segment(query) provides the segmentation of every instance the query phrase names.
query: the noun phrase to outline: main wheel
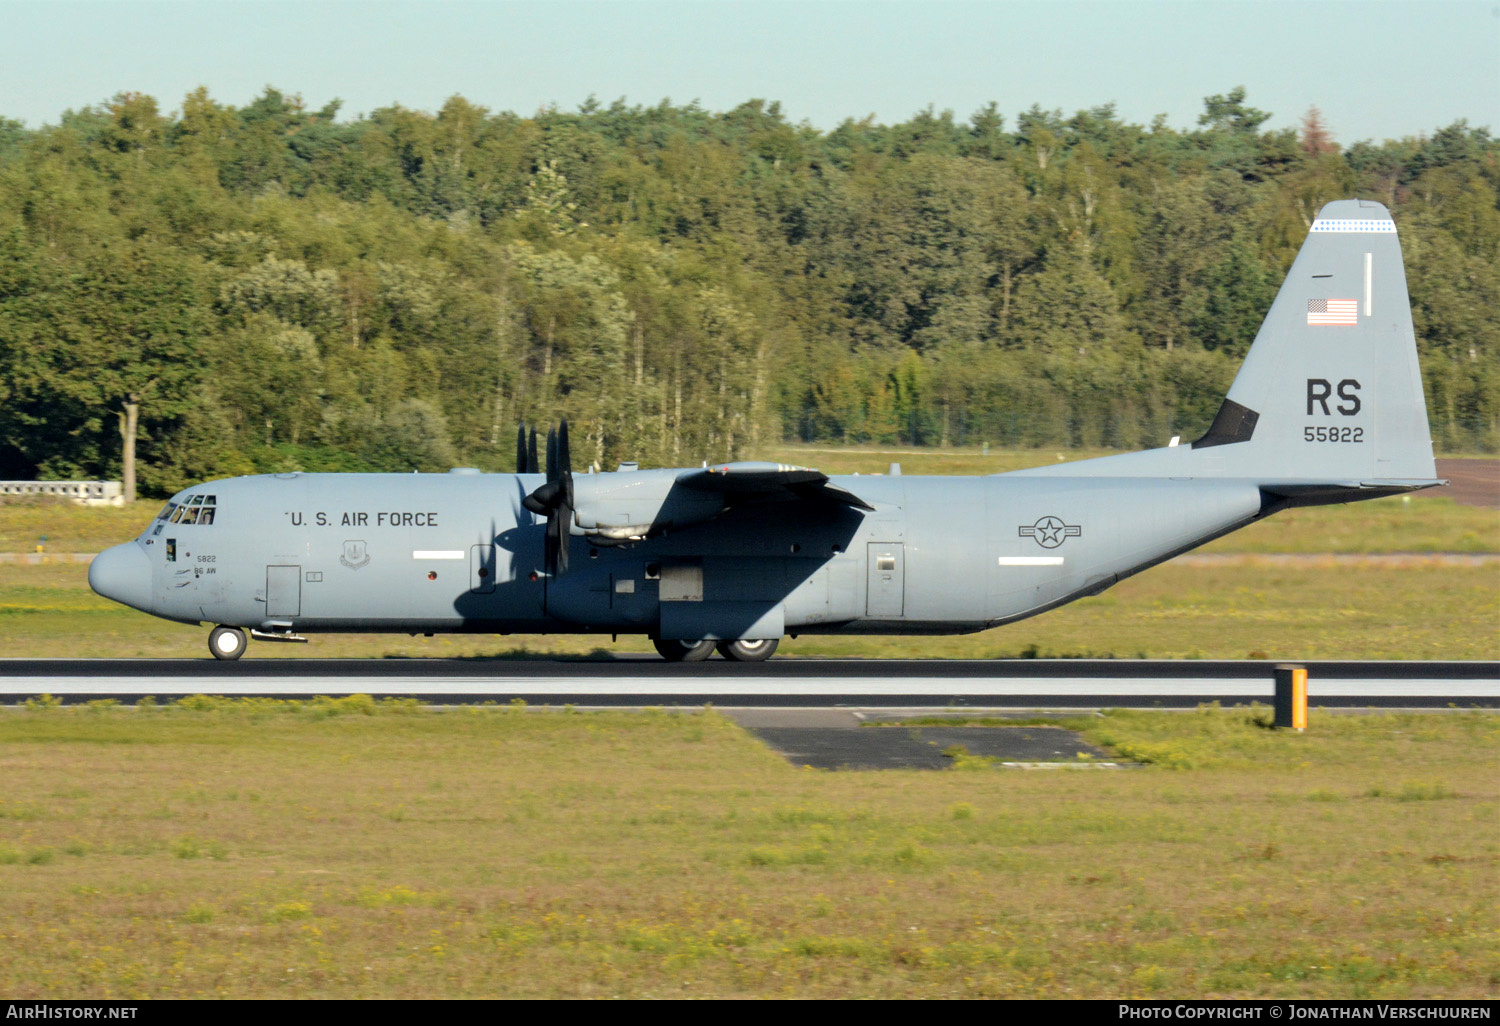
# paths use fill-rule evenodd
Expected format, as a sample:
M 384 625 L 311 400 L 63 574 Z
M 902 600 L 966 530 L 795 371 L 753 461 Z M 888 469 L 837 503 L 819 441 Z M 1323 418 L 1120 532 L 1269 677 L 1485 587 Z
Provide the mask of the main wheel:
M 246 652 L 247 640 L 243 631 L 237 628 L 220 625 L 215 627 L 209 637 L 209 648 L 215 659 L 226 661 L 233 661 L 238 659 Z
M 676 662 L 693 662 L 705 660 L 711 655 L 714 649 L 714 642 L 710 640 L 687 640 L 653 639 L 653 643 L 656 649 L 666 660 Z
M 717 648 L 721 655 L 730 660 L 746 662 L 764 661 L 774 653 L 779 644 L 779 639 L 766 639 L 762 640 L 746 640 L 722 641 L 717 644 Z

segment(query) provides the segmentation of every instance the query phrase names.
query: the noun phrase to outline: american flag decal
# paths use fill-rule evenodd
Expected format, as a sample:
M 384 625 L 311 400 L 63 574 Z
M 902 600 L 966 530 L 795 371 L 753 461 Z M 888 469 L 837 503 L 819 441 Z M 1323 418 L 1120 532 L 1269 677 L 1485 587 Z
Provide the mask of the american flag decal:
M 1358 301 L 1354 299 L 1312 299 L 1308 301 L 1307 325 L 1358 325 Z

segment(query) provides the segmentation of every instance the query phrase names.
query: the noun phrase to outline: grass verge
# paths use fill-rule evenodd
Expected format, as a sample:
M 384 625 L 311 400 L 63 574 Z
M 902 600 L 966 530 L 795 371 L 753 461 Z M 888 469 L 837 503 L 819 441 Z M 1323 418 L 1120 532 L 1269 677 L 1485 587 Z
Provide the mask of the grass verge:
M 305 703 L 199 698 L 160 707 L 34 707 L 0 713 L 0 992 L 25 998 L 639 996 L 1103 997 L 1172 996 L 1371 998 L 1479 997 L 1500 986 L 1494 894 L 1500 717 L 1484 713 L 1317 716 L 1305 736 L 1265 730 L 1257 710 L 1207 708 L 1195 714 L 1113 712 L 1089 721 L 1089 739 L 1156 753 L 1147 769 L 1115 774 L 890 771 L 823 773 L 794 769 L 715 713 L 577 713 L 501 708 L 438 711 L 358 696 Z

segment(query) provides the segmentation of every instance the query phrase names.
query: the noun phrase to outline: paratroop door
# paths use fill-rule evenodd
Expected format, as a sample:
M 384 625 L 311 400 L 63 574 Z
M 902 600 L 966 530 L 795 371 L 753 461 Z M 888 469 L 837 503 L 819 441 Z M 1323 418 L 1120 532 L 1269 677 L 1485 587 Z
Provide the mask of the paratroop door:
M 867 591 L 867 617 L 901 617 L 904 611 L 904 544 L 900 542 L 877 542 L 868 544 Z

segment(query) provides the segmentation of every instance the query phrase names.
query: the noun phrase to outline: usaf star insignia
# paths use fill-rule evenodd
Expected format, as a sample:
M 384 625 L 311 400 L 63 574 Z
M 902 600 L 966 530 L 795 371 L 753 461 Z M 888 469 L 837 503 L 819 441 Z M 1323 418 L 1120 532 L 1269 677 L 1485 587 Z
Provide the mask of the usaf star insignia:
M 1067 538 L 1081 536 L 1081 525 L 1067 525 L 1058 517 L 1049 515 L 1041 518 L 1033 525 L 1018 527 L 1020 537 L 1033 537 L 1044 548 L 1056 548 Z

